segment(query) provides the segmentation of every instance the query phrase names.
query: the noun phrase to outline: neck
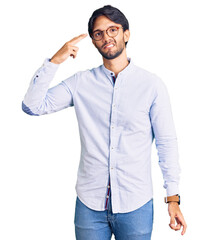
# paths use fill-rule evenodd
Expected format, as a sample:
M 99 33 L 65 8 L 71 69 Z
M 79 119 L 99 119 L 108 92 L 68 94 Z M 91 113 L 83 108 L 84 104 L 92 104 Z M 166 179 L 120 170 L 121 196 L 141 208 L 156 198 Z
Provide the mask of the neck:
M 123 50 L 123 51 L 117 58 L 109 60 L 104 58 L 103 59 L 103 63 L 106 68 L 115 73 L 116 78 L 118 74 L 118 73 L 122 71 L 129 63 L 127 58 L 126 49 Z

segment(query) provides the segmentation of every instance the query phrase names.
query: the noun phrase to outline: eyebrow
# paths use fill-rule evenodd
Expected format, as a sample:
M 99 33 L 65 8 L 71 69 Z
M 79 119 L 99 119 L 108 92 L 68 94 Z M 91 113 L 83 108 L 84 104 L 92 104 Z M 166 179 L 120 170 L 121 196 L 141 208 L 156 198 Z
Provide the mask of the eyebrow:
M 103 30 L 97 29 L 92 32 L 93 33 L 97 31 L 105 31 Z M 110 27 L 114 27 L 114 26 L 118 27 L 115 25 L 110 25 L 112 26 L 108 26 L 107 29 Z

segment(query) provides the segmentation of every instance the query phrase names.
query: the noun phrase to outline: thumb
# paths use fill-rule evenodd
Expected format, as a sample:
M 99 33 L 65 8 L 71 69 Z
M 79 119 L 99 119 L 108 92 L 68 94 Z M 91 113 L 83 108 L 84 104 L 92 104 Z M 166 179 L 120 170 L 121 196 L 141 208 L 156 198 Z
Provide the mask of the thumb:
M 169 226 L 173 229 L 175 229 L 175 219 L 173 215 L 171 215 L 170 222 Z

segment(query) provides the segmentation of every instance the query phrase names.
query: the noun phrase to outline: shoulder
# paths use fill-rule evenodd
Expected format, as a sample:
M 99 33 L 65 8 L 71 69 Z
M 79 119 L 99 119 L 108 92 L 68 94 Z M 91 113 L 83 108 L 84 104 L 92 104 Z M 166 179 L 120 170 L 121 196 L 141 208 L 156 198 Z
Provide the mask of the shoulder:
M 160 77 L 156 74 L 148 70 L 136 65 L 134 65 L 135 70 L 137 75 L 144 79 L 153 82 L 151 83 L 156 82 L 154 83 L 161 81 L 162 81 Z
M 75 77 L 77 80 L 82 82 L 83 81 L 87 81 L 87 80 L 91 81 L 92 79 L 99 78 L 101 73 L 102 73 L 102 68 L 101 66 L 103 65 L 100 65 L 100 66 L 89 69 L 82 70 L 76 73 L 75 76 Z
M 98 74 L 101 70 L 101 66 L 103 65 L 100 65 L 100 66 L 89 69 L 82 70 L 76 73 L 75 76 L 79 78 L 86 77 Z
M 139 82 L 143 82 L 141 83 L 144 84 L 156 90 L 158 88 L 162 87 L 166 87 L 164 81 L 155 73 L 143 68 L 139 66 L 134 64 L 134 75 Z

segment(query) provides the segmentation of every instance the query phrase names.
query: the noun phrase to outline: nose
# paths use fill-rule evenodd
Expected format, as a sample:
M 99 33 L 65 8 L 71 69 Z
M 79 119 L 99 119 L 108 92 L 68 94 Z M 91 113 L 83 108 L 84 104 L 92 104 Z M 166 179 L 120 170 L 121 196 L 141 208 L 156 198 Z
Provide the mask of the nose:
M 105 42 L 109 39 L 112 38 L 108 36 L 107 31 L 103 31 L 103 39 L 102 37 L 103 42 Z

